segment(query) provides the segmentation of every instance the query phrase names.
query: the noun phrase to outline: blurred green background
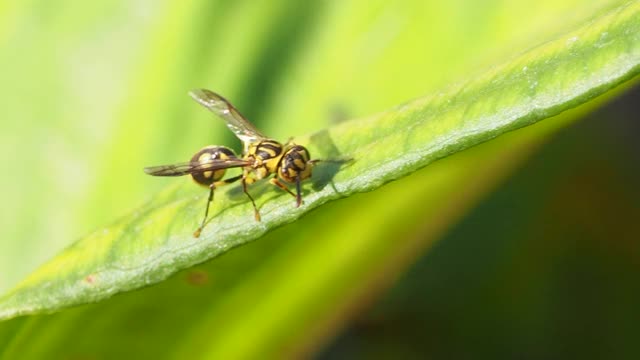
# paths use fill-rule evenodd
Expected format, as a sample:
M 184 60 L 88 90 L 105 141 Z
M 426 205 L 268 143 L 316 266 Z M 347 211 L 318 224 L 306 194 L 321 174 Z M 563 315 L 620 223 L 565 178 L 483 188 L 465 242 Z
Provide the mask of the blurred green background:
M 640 273 L 640 147 L 637 140 L 640 129 L 637 115 L 640 111 L 640 88 L 636 88 L 561 132 L 535 154 L 509 179 L 472 211 L 433 248 L 408 270 L 389 291 L 357 317 L 347 331 L 324 350 L 322 358 L 477 358 L 583 358 L 633 359 L 639 357 L 640 284 L 637 280 Z
M 0 87 L 0 159 L 5 169 L 0 194 L 4 200 L 0 222 L 0 291 L 4 292 L 75 239 L 128 213 L 168 184 L 188 179 L 154 179 L 141 172 L 143 166 L 184 160 L 208 143 L 239 147 L 233 135 L 186 96 L 188 89 L 205 86 L 225 95 L 264 132 L 280 139 L 324 129 L 337 119 L 365 116 L 460 82 L 570 29 L 621 2 L 617 1 L 386 1 L 97 1 L 93 2 L 32 0 L 0 2 L 0 72 L 5 86 Z M 462 357 L 529 355 L 534 358 L 567 355 L 629 357 L 637 356 L 638 287 L 632 280 L 638 276 L 639 211 L 637 125 L 637 89 L 584 118 L 596 103 L 449 158 L 377 191 L 327 205 L 301 220 L 203 267 L 210 277 L 233 273 L 221 289 L 236 289 L 275 269 L 287 268 L 304 253 L 318 252 L 305 280 L 311 283 L 330 266 L 322 261 L 350 252 L 349 244 L 374 238 L 411 245 L 385 257 L 386 248 L 376 248 L 356 259 L 358 272 L 343 274 L 345 286 L 316 299 L 321 305 L 296 308 L 295 316 L 312 320 L 313 311 L 330 320 L 317 326 L 292 325 L 280 319 L 290 308 L 265 305 L 257 294 L 273 291 L 267 286 L 234 294 L 241 302 L 272 311 L 241 320 L 231 315 L 226 324 L 275 355 L 319 352 L 321 357 L 371 356 Z M 65 313 L 78 317 L 129 301 L 144 310 L 150 293 L 167 295 L 176 288 L 164 285 Z M 174 355 L 203 340 L 194 335 L 196 328 L 208 334 L 220 323 L 212 315 L 175 343 Z M 204 299 L 197 306 L 180 297 L 162 298 L 176 307 L 192 304 L 195 313 L 184 317 L 194 323 L 199 309 L 208 309 L 222 290 L 216 288 Z M 140 348 L 157 343 L 164 326 L 168 337 L 190 326 L 176 319 L 143 338 Z M 129 348 L 113 333 L 120 328 L 99 323 L 86 332 Z M 62 315 L 14 321 L 7 326 L 55 323 Z M 51 326 L 51 332 L 60 331 L 57 348 L 63 354 L 66 330 Z M 131 315 L 128 326 L 150 324 L 148 317 Z M 175 317 L 162 308 L 148 310 L 151 317 Z M 343 248 L 320 248 L 330 238 L 343 242 Z M 288 284 L 295 276 L 279 271 L 278 284 Z M 344 289 L 361 282 L 368 285 L 356 295 Z M 551 134 L 577 119 L 581 120 L 551 140 Z M 386 293 L 400 273 L 418 259 L 417 263 Z M 478 159 L 491 159 L 482 170 L 470 165 Z M 99 359 L 98 345 L 81 342 Z M 261 316 L 283 324 L 277 332 Z M 545 140 L 547 144 L 523 163 Z

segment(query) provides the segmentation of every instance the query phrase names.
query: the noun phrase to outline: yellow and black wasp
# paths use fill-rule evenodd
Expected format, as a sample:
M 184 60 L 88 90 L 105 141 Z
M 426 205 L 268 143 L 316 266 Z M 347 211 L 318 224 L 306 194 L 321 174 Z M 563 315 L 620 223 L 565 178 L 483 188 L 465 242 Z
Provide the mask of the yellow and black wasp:
M 189 162 L 159 166 L 147 167 L 143 170 L 148 174 L 155 176 L 174 176 L 191 175 L 195 182 L 209 188 L 209 194 L 203 219 L 194 236 L 199 237 L 208 217 L 209 207 L 214 197 L 214 190 L 220 186 L 241 180 L 243 190 L 252 203 L 256 220 L 260 222 L 260 214 L 253 198 L 247 190 L 247 185 L 274 174 L 270 182 L 295 197 L 297 208 L 302 203 L 300 182 L 311 176 L 313 166 L 321 160 L 311 160 L 308 150 L 304 147 L 290 142 L 283 144 L 267 137 L 262 134 L 227 100 L 214 92 L 204 89 L 198 89 L 190 92 L 190 96 L 196 101 L 224 120 L 227 126 L 241 141 L 243 145 L 242 157 L 238 157 L 232 150 L 224 146 L 211 145 L 203 148 L 194 155 Z M 227 168 L 242 168 L 242 174 L 234 177 L 222 180 Z M 295 184 L 296 194 L 289 190 L 286 184 Z

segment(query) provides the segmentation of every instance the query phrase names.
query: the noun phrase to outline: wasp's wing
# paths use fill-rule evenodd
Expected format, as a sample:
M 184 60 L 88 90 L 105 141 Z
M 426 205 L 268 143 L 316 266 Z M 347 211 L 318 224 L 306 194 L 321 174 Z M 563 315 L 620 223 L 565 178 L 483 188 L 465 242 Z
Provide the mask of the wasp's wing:
M 231 103 L 221 96 L 209 90 L 203 89 L 194 89 L 189 94 L 193 99 L 220 117 L 225 121 L 227 126 L 244 144 L 245 148 L 250 144 L 267 138 L 257 130 Z
M 240 159 L 216 159 L 203 162 L 189 162 L 167 165 L 148 167 L 144 168 L 144 172 L 150 175 L 157 176 L 180 176 L 190 174 L 207 172 L 208 171 L 214 171 L 222 169 L 240 167 L 246 166 L 250 164 L 248 161 Z

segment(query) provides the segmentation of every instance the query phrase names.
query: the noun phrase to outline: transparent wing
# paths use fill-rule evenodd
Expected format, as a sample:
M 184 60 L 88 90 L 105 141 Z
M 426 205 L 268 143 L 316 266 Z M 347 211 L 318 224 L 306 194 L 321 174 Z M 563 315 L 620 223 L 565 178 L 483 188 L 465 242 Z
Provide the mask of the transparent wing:
M 245 148 L 250 144 L 267 138 L 257 130 L 234 106 L 221 96 L 209 90 L 203 89 L 196 89 L 189 92 L 190 96 L 196 101 L 224 120 L 227 126 L 244 144 Z
M 250 164 L 248 161 L 240 159 L 217 159 L 204 162 L 189 162 L 158 166 L 148 167 L 144 168 L 144 172 L 150 175 L 157 176 L 179 176 L 196 173 L 202 173 L 208 171 L 213 171 L 223 169 L 247 166 Z

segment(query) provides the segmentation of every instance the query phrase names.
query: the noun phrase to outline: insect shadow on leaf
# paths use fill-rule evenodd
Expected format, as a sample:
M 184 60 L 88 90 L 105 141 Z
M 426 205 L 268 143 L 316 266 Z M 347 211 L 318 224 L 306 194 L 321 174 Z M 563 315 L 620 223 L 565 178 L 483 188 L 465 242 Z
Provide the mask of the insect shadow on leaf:
M 349 164 L 353 162 L 353 158 L 343 156 L 328 132 L 328 130 L 324 129 L 310 136 L 310 141 L 317 149 L 323 149 L 321 159 L 315 167 L 312 179 L 312 187 L 314 191 L 320 191 L 330 184 L 335 192 L 339 192 L 335 187 L 333 183 L 333 179 L 335 176 L 345 164 Z

